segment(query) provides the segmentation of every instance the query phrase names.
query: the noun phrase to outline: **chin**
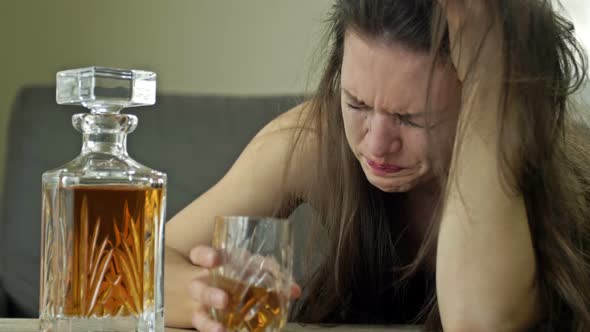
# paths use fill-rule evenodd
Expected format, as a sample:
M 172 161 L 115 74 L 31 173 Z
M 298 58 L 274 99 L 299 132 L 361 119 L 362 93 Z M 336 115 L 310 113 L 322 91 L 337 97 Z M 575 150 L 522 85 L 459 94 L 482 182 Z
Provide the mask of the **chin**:
M 386 193 L 405 193 L 409 191 L 409 188 L 408 190 L 397 188 L 395 188 L 381 187 L 373 185 L 377 188 L 382 191 Z
M 403 182 L 387 180 L 382 178 L 367 177 L 368 182 L 373 186 L 384 192 L 391 193 L 404 193 L 410 191 L 415 187 L 411 183 L 411 181 L 405 181 Z
M 407 186 L 409 187 L 388 187 L 378 186 L 373 184 L 373 186 L 374 186 L 380 190 L 387 193 L 404 193 L 409 192 L 409 191 L 414 188 Z

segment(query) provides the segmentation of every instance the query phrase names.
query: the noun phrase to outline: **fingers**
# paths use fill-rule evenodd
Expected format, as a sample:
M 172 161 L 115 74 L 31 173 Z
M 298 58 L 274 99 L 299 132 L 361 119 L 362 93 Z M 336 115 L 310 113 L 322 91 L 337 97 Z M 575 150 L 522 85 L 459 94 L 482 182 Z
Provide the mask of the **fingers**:
M 192 324 L 198 331 L 203 332 L 224 332 L 225 330 L 222 324 L 211 319 L 208 313 L 201 310 L 197 310 L 193 313 L 192 320 Z
M 462 17 L 459 5 L 456 1 L 439 0 L 438 2 L 443 9 L 448 23 L 451 30 L 455 30 L 460 24 Z
M 190 289 L 190 295 L 195 301 L 201 304 L 200 308 L 205 308 L 209 307 L 219 309 L 224 309 L 228 304 L 229 300 L 227 294 L 222 290 L 209 286 L 200 279 L 196 279 L 191 282 Z M 204 332 L 221 332 L 225 331 L 222 324 L 211 319 L 208 313 L 201 309 L 193 312 L 192 321 L 193 326 L 199 331 Z
M 439 0 L 447 22 L 451 49 L 451 57 L 460 81 L 465 82 L 469 76 L 478 77 L 484 77 L 489 74 L 488 70 L 496 74 L 502 73 L 501 62 L 502 57 L 499 52 L 502 48 L 502 26 L 498 6 L 493 1 L 473 0 Z
M 213 268 L 220 264 L 220 256 L 218 252 L 214 249 L 208 246 L 197 246 L 190 251 L 189 258 L 193 264 L 207 268 Z
M 211 287 L 199 279 L 196 279 L 191 282 L 190 287 L 190 294 L 193 299 L 199 303 L 204 305 L 208 307 L 219 309 L 224 309 L 228 305 L 229 299 L 228 295 L 222 290 L 217 288 Z
M 194 264 L 204 268 L 199 272 L 198 277 L 192 280 L 189 287 L 189 293 L 191 298 L 198 303 L 199 309 L 194 311 L 191 319 L 192 324 L 198 331 L 205 332 L 223 332 L 225 330 L 222 324 L 213 320 L 205 310 L 207 308 L 223 309 L 228 305 L 229 297 L 223 290 L 208 286 L 209 272 L 207 269 L 213 268 L 219 265 L 220 259 L 218 252 L 213 248 L 206 246 L 197 246 L 191 250 L 189 255 L 190 261 Z
M 291 286 L 291 294 L 290 294 L 292 299 L 296 299 L 300 297 L 302 292 L 301 288 L 298 284 L 294 283 Z
M 483 38 L 486 31 L 490 26 L 497 11 L 489 2 L 478 0 L 465 0 L 461 1 L 455 0 L 438 0 L 441 6 L 445 15 L 449 30 L 451 41 L 458 39 L 459 35 L 466 35 L 468 40 L 462 42 L 479 41 Z M 466 47 L 474 47 L 471 44 Z
M 461 1 L 453 0 L 438 0 L 439 3 L 445 11 L 448 23 L 453 26 L 459 26 L 470 17 L 474 20 L 481 19 L 483 15 L 485 15 L 487 10 L 491 8 L 486 1 L 476 0 L 465 0 Z

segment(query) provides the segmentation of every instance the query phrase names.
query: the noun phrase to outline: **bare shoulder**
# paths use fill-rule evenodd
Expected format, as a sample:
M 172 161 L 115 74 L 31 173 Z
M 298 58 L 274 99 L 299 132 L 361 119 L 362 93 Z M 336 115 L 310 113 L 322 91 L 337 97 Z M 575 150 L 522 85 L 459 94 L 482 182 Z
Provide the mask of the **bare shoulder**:
M 317 138 L 314 123 L 311 117 L 311 106 L 310 102 L 304 102 L 282 114 L 269 123 L 256 135 L 247 148 L 256 151 L 252 155 L 280 165 L 284 175 L 284 185 L 289 195 L 293 196 L 300 200 L 305 201 L 304 194 L 312 178 L 309 165 L 313 165 L 317 154 Z
M 291 135 L 303 131 L 313 131 L 313 124 L 310 120 L 311 110 L 312 106 L 310 102 L 304 102 L 283 113 L 270 122 L 257 134 L 255 138 L 261 138 L 268 134 Z

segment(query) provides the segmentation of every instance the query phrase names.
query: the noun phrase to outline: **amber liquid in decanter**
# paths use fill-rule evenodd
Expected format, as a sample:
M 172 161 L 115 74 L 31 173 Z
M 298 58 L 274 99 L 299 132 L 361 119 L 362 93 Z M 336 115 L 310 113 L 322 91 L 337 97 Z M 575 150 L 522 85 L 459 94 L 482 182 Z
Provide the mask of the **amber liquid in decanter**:
M 162 190 L 157 188 L 133 188 L 121 186 L 104 187 L 100 186 L 80 186 L 66 189 L 64 193 L 67 201 L 71 202 L 74 213 L 72 268 L 74 272 L 68 286 L 64 311 L 68 315 L 84 317 L 109 315 L 114 316 L 134 314 L 140 314 L 145 294 L 149 302 L 154 300 L 153 287 L 153 274 L 149 280 L 144 280 L 143 266 L 145 262 L 153 267 L 154 261 L 153 241 L 143 242 L 143 235 L 146 231 L 152 233 L 150 221 L 146 223 L 144 219 L 152 220 L 154 213 L 159 213 L 162 200 Z

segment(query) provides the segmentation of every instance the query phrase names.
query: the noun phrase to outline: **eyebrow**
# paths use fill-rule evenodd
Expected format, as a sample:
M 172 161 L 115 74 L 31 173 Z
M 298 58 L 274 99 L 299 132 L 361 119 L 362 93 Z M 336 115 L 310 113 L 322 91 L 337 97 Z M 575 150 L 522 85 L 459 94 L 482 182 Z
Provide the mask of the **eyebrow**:
M 367 104 L 361 99 L 357 97 L 345 88 L 341 88 L 341 89 L 347 97 L 351 99 L 355 102 L 360 104 L 363 106 L 368 106 L 368 104 Z
M 359 104 L 359 106 L 366 106 L 368 107 L 369 105 L 353 94 L 345 88 L 341 86 L 341 91 L 349 98 L 353 100 L 354 102 Z M 416 117 L 425 116 L 426 112 L 421 111 L 419 112 L 410 113 L 408 112 L 393 112 L 393 113 L 408 117 Z

